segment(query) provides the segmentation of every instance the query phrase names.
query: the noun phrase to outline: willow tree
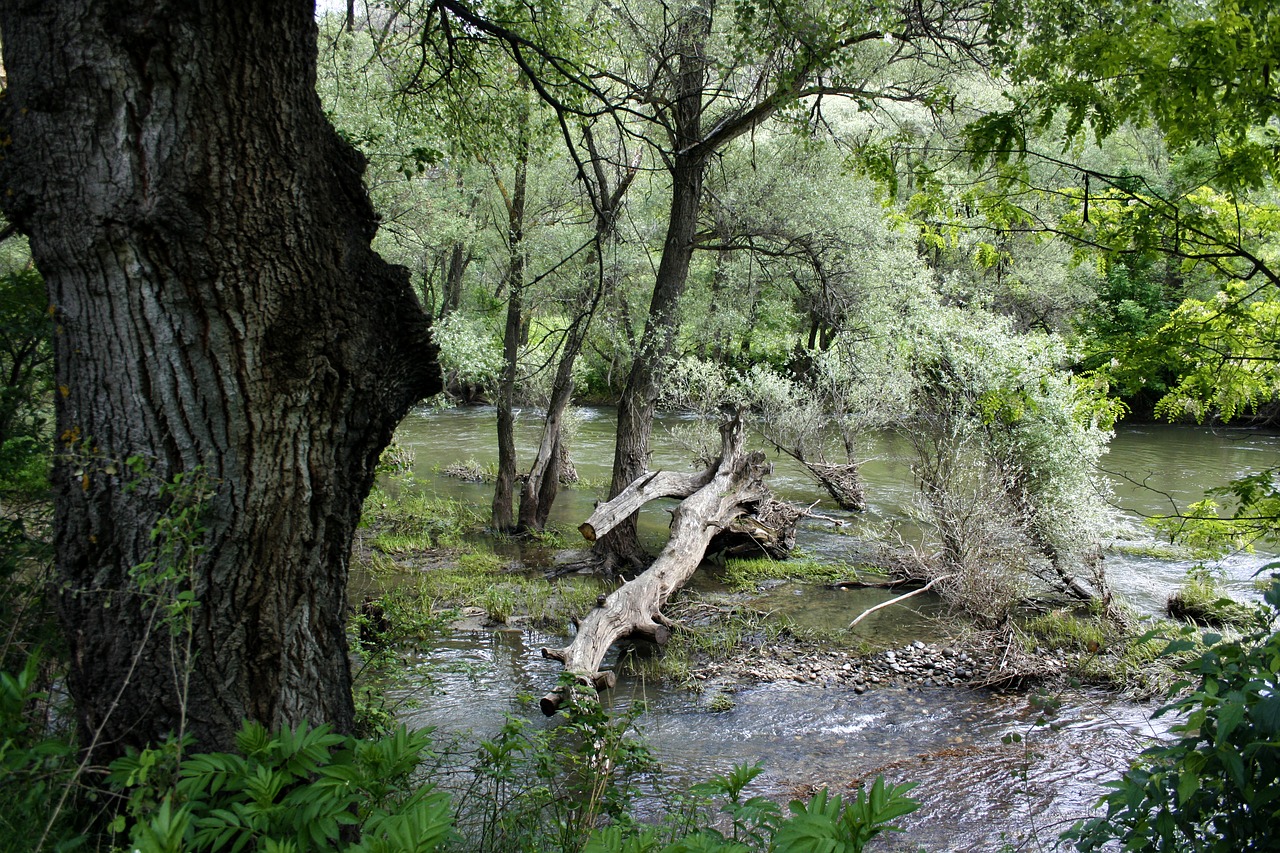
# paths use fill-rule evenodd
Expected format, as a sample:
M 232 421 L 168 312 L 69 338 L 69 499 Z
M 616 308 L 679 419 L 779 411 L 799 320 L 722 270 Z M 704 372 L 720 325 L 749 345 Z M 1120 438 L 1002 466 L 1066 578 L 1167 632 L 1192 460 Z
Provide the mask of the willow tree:
M 317 40 L 313 3 L 305 0 L 242 3 L 68 0 L 47 4 L 0 3 L 7 90 L 3 101 L 5 213 L 29 236 L 56 322 L 56 409 L 59 457 L 54 476 L 60 611 L 71 651 L 70 684 L 86 739 L 104 755 L 185 730 L 207 749 L 227 747 L 244 718 L 284 727 L 304 718 L 349 730 L 354 722 L 344 614 L 351 537 L 380 452 L 408 407 L 440 386 L 428 324 L 402 269 L 385 264 L 369 247 L 378 222 L 362 183 L 363 160 L 330 128 L 315 92 Z
M 657 66 L 666 72 L 653 118 L 666 134 L 662 152 L 673 181 L 670 214 L 646 330 L 619 406 L 619 424 L 611 494 L 616 494 L 644 471 L 655 405 L 677 328 L 677 308 L 684 291 L 695 246 L 705 174 L 713 158 L 736 140 L 756 130 L 780 112 L 807 101 L 813 115 L 820 115 L 823 96 L 853 99 L 868 110 L 883 101 L 920 101 L 937 97 L 945 75 L 960 63 L 971 62 L 984 43 L 983 9 L 965 0 L 891 5 L 881 9 L 801 0 L 776 4 L 741 3 L 728 10 L 713 3 L 688 5 L 675 23 L 671 55 Z M 609 558 L 633 557 L 638 550 L 633 522 L 600 540 Z

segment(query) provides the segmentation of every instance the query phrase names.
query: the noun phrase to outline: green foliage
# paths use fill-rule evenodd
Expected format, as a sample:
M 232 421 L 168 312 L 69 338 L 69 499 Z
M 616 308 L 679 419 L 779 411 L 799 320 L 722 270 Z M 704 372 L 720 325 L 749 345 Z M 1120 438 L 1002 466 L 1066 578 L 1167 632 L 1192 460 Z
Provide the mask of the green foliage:
M 1169 599 L 1167 609 L 1172 617 L 1190 621 L 1205 627 L 1246 629 L 1254 622 L 1255 615 L 1252 609 L 1236 601 L 1222 591 L 1222 571 L 1216 572 L 1203 564 L 1197 564 L 1188 570 L 1186 577 L 1177 590 Z
M 17 671 L 0 670 L 0 827 L 0 851 L 28 851 L 43 832 L 48 831 L 52 837 L 68 839 L 56 849 L 69 850 L 76 846 L 74 830 L 70 826 L 73 816 L 59 809 L 59 799 L 64 788 L 72 783 L 76 768 L 76 748 L 66 733 L 50 728 L 51 719 L 57 719 L 49 703 L 49 694 L 39 687 L 47 680 L 39 657 L 33 653 Z
M 1156 414 L 1174 420 L 1189 418 L 1202 423 L 1210 414 L 1227 422 L 1280 398 L 1280 294 L 1270 291 L 1258 295 L 1257 288 L 1244 281 L 1229 282 L 1212 300 L 1186 300 L 1172 313 L 1167 324 L 1158 332 L 1158 337 L 1179 360 L 1179 381 L 1157 405 Z
M 1280 670 L 1280 633 L 1272 630 L 1273 621 L 1280 612 L 1280 580 L 1273 580 L 1257 617 L 1255 630 L 1239 640 L 1224 641 L 1219 635 L 1205 634 L 1206 649 L 1181 668 L 1188 678 L 1173 687 L 1174 700 L 1157 714 L 1178 713 L 1182 719 L 1171 728 L 1177 740 L 1149 748 L 1121 779 L 1107 784 L 1114 790 L 1102 799 L 1106 814 L 1078 824 L 1065 836 L 1083 851 L 1100 850 L 1117 841 L 1126 850 L 1176 850 L 1229 851 L 1272 848 L 1274 835 L 1274 816 L 1280 806 L 1280 694 L 1276 693 Z M 1189 638 L 1169 642 L 1166 653 L 1184 652 L 1196 648 Z
M 464 384 L 476 385 L 489 389 L 497 383 L 503 368 L 503 355 L 501 339 L 480 320 L 470 319 L 455 313 L 440 320 L 432 329 L 433 340 L 440 346 L 440 365 L 452 380 Z
M 1236 479 L 1225 486 L 1212 490 L 1210 494 L 1228 501 L 1233 509 L 1232 522 L 1234 536 L 1269 542 L 1273 544 L 1280 543 L 1280 466 L 1274 466 Z
M 7 499 L 41 497 L 48 493 L 51 449 L 52 368 L 51 323 L 43 279 L 32 266 L 0 275 L 0 493 Z
M 56 625 L 49 593 L 52 570 L 52 544 L 48 541 L 42 517 L 32 512 L 29 517 L 0 518 L 0 625 L 5 626 L 0 637 L 0 671 L 14 671 L 24 667 L 37 648 L 44 648 L 54 659 L 62 647 L 63 635 Z
M 1008 17 L 1009 24 L 1030 35 L 1029 45 L 1010 37 L 1006 56 L 1017 81 L 1034 83 L 1025 106 L 1039 124 L 1046 125 L 1058 114 L 1064 115 L 1067 135 L 1089 126 L 1101 138 L 1127 123 L 1159 126 L 1175 152 L 1203 145 L 1217 146 L 1220 161 L 1214 171 L 1223 184 L 1234 187 L 1256 185 L 1276 172 L 1274 128 L 1268 126 L 1280 110 L 1274 95 L 1273 72 L 1280 64 L 1280 36 L 1274 5 L 1264 0 L 1214 0 L 1204 3 L 1119 0 L 1086 6 L 1061 0 L 1009 4 L 1023 13 Z M 1015 56 L 1014 45 L 1024 46 Z
M 761 766 L 744 764 L 693 787 L 694 797 L 709 803 L 721 802 L 720 810 L 731 822 L 727 834 L 711 826 L 709 817 L 691 820 L 698 827 L 691 832 L 674 831 L 668 844 L 655 828 L 612 828 L 595 834 L 582 853 L 632 853 L 638 851 L 657 853 L 692 853 L 702 851 L 721 853 L 751 853 L 755 851 L 776 851 L 780 853 L 861 853 L 869 842 L 885 832 L 901 831 L 892 822 L 918 809 L 918 802 L 906 795 L 914 784 L 888 785 L 880 775 L 868 789 L 861 787 L 850 803 L 822 788 L 808 802 L 793 800 L 789 805 L 790 816 L 785 818 L 776 804 L 761 796 L 743 797 L 746 786 L 763 771 Z
M 1025 631 L 1037 640 L 1053 648 L 1062 648 L 1080 652 L 1096 652 L 1108 643 L 1113 634 L 1109 626 L 1095 616 L 1062 610 L 1053 610 L 1046 614 L 1028 619 L 1023 626 Z
M 128 797 L 127 834 L 132 847 L 150 851 L 289 850 L 301 853 L 311 850 L 386 851 L 435 851 L 454 839 L 449 797 L 413 777 L 430 744 L 429 732 L 409 732 L 402 727 L 378 740 L 362 741 L 333 734 L 327 726 L 310 727 L 305 724 L 273 735 L 256 723 L 247 722 L 237 736 L 237 753 L 197 753 L 183 760 L 174 773 L 164 767 L 176 751 L 164 746 L 128 755 L 112 763 L 109 782 Z
M 775 848 L 798 853 L 860 853 L 868 842 L 886 831 L 901 831 L 890 822 L 916 810 L 919 803 L 905 795 L 915 784 L 887 785 L 881 776 L 876 778 L 869 791 L 861 788 L 853 801 L 845 806 L 839 795 L 828 797 L 825 789 L 818 792 L 807 806 L 797 800 L 789 805 L 794 816 L 781 825 L 775 838 Z
M 480 744 L 473 785 L 460 799 L 459 827 L 468 840 L 468 850 L 503 852 L 513 850 L 578 850 L 600 821 L 630 827 L 637 781 L 655 766 L 647 746 L 633 735 L 635 719 L 644 709 L 637 705 L 613 720 L 602 708 L 593 691 L 587 692 L 567 675 L 559 685 L 568 698 L 553 727 L 539 729 L 522 718 L 510 717 L 497 736 Z
M 739 591 L 754 591 L 762 581 L 782 579 L 826 584 L 857 577 L 858 573 L 855 567 L 839 562 L 822 562 L 811 558 L 801 557 L 782 561 L 764 558 L 732 558 L 726 561 L 723 570 L 723 579 L 730 588 Z
M 912 414 L 904 429 L 916 452 L 915 472 L 921 483 L 923 517 L 935 529 L 945 570 L 954 575 L 952 591 L 973 616 L 999 623 L 1032 578 L 1077 597 L 1071 578 L 1085 579 L 1102 598 L 1108 587 L 1099 562 L 1091 556 L 1107 516 L 1095 464 L 1106 449 L 1120 405 L 1107 398 L 1105 386 L 1062 369 L 1073 355 L 1057 336 L 1037 334 L 1013 335 L 1006 324 L 972 312 L 938 309 L 912 343 L 910 362 L 915 381 Z
M 198 604 L 194 591 L 196 563 L 204 552 L 205 516 L 217 485 L 200 466 L 189 472 L 179 472 L 167 481 L 156 483 L 147 463 L 139 457 L 130 457 L 125 464 L 134 476 L 126 485 L 126 491 L 134 491 L 154 485 L 165 510 L 155 521 L 149 535 L 153 546 L 147 559 L 131 568 L 130 577 L 136 586 L 136 591 L 149 600 L 161 615 L 161 621 L 175 639 L 188 634 L 193 617 L 192 611 Z
M 1149 524 L 1167 537 L 1170 543 L 1184 546 L 1194 554 L 1204 557 L 1220 557 L 1233 550 L 1248 550 L 1249 542 L 1244 530 L 1233 519 L 1221 517 L 1222 506 L 1210 497 L 1191 504 L 1182 512 L 1177 515 L 1150 519 Z
M 0 275 L 0 483 L 9 474 L 2 455 L 19 453 L 17 447 L 9 445 L 14 439 L 25 438 L 37 441 L 42 448 L 49 446 L 52 385 L 52 324 L 43 279 L 35 268 L 29 265 Z
M 368 533 L 371 544 L 386 554 L 395 555 L 422 551 L 435 547 L 459 547 L 467 534 L 481 530 L 484 520 L 475 508 L 463 502 L 412 491 L 403 491 L 396 497 L 375 486 L 365 501 L 361 525 Z

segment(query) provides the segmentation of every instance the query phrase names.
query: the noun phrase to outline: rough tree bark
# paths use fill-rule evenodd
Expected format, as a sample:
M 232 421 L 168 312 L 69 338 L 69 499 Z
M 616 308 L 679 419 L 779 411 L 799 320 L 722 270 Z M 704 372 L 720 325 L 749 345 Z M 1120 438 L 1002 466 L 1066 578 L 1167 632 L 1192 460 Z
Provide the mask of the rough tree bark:
M 542 649 L 543 656 L 562 662 L 579 683 L 600 688 L 613 686 L 616 677 L 610 672 L 601 673 L 599 667 L 611 644 L 624 637 L 640 634 L 663 644 L 669 635 L 669 623 L 660 610 L 672 593 L 682 587 L 697 569 L 712 539 L 745 511 L 745 507 L 769 497 L 763 479 L 772 469 L 762 452 L 743 453 L 742 422 L 736 418 L 722 426 L 722 455 L 714 466 L 698 474 L 658 472 L 636 481 L 615 500 L 600 506 L 580 529 L 589 540 L 630 516 L 645 501 L 659 497 L 685 497 L 672 517 L 670 540 L 660 555 L 646 571 L 609 594 L 583 619 L 571 644 L 563 649 Z M 541 709 L 550 716 L 565 698 L 558 690 L 542 698 Z
M 709 61 L 704 52 L 711 28 L 711 9 L 690 7 L 678 22 L 677 40 L 680 50 L 673 91 L 671 154 L 667 162 L 673 182 L 668 225 L 644 333 L 618 406 L 618 421 L 610 495 L 612 499 L 645 472 L 650 454 L 649 444 L 657 399 L 664 374 L 664 361 L 670 354 L 678 328 L 680 298 L 684 292 L 695 243 L 705 173 L 711 151 L 698 146 L 703 141 L 702 126 L 703 91 L 706 85 Z M 647 558 L 638 542 L 635 518 L 628 518 L 599 540 L 594 549 L 608 572 L 622 564 L 641 565 Z
M 310 0 L 239 2 L 61 0 L 55 3 L 0 3 L 0 25 L 8 87 L 0 115 L 7 144 L 0 165 L 4 211 L 30 238 L 56 320 L 58 461 L 55 476 L 59 610 L 72 654 L 69 683 L 86 738 L 98 735 L 98 760 L 186 728 L 205 749 L 227 748 L 244 718 L 287 727 L 304 718 L 350 731 L 353 715 L 344 615 L 350 540 L 380 452 L 412 403 L 441 387 L 427 320 L 411 290 L 406 270 L 385 264 L 369 247 L 378 221 L 362 184 L 363 159 L 329 127 L 315 92 L 316 26 Z M 199 518 L 204 532 L 174 563 L 196 603 L 172 646 L 164 606 L 142 596 L 131 570 L 156 556 L 149 534 L 170 501 L 157 484 L 200 468 L 214 489 Z M 148 473 L 133 477 L 123 462 L 140 458 Z M 190 641 L 190 666 L 170 653 Z

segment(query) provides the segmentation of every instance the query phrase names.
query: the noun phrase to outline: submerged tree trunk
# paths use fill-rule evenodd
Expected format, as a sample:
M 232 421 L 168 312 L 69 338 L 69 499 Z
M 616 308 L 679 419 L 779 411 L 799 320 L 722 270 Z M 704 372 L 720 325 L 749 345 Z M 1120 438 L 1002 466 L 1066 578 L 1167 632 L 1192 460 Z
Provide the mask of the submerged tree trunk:
M 600 673 L 600 665 L 612 644 L 625 636 L 642 635 L 661 643 L 669 636 L 669 623 L 660 610 L 670 596 L 690 579 L 701 562 L 712 539 L 744 511 L 746 506 L 769 497 L 763 479 L 772 469 L 762 452 L 743 453 L 742 422 L 736 418 L 722 426 L 722 455 L 715 465 L 700 474 L 655 472 L 630 485 L 618 498 L 601 506 L 580 529 L 590 541 L 627 517 L 647 500 L 665 496 L 685 497 L 672 516 L 670 541 L 651 567 L 607 596 L 583 619 L 571 644 L 563 649 L 542 649 L 543 656 L 563 662 L 567 671 L 583 684 L 611 688 L 616 677 L 610 672 Z M 565 697 L 557 690 L 541 699 L 543 713 L 552 714 Z
M 54 475 L 60 614 L 72 657 L 68 679 L 86 744 L 97 743 L 96 761 L 185 729 L 206 749 L 228 749 L 244 718 L 281 728 L 305 719 L 349 732 L 354 718 L 344 625 L 350 541 L 381 450 L 412 403 L 441 387 L 428 325 L 403 269 L 385 264 L 369 247 L 378 222 L 361 181 L 364 162 L 328 125 L 315 92 L 316 26 L 311 2 L 63 2 L 0 5 L 7 85 L 2 122 L 11 141 L 0 164 L 5 213 L 28 235 L 56 317 L 58 463 Z

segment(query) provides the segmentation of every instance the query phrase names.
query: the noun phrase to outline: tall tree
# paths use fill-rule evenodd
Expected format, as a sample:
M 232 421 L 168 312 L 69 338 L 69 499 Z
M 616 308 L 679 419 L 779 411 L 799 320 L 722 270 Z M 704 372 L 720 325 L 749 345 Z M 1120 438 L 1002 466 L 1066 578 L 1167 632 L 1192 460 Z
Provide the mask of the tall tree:
M 937 98 L 957 61 L 971 61 L 984 42 L 983 8 L 966 0 L 904 4 L 881 9 L 800 0 L 773 4 L 740 3 L 730 9 L 713 2 L 663 7 L 664 36 L 651 41 L 650 76 L 636 79 L 628 97 L 652 107 L 651 121 L 660 130 L 649 139 L 658 149 L 671 178 L 670 212 L 646 327 L 619 404 L 618 427 L 610 496 L 615 496 L 645 471 L 656 404 L 678 327 L 678 307 L 685 290 L 696 240 L 707 167 L 726 147 L 807 98 L 816 116 L 823 96 L 849 98 L 868 108 L 881 101 L 914 101 Z M 596 547 L 607 565 L 641 559 L 634 518 L 599 539 Z M 629 15 L 632 30 L 643 29 L 638 19 Z
M 105 755 L 186 729 L 207 749 L 227 748 L 244 717 L 283 727 L 304 718 L 349 730 L 353 716 L 344 614 L 350 540 L 380 452 L 409 405 L 440 386 L 428 324 L 402 269 L 385 264 L 369 247 L 378 222 L 361 181 L 363 161 L 328 125 L 315 91 L 317 40 L 313 2 L 70 1 L 46 4 L 0 3 L 0 24 L 8 86 L 1 115 L 8 143 L 0 166 L 5 212 L 29 237 L 55 313 L 59 460 L 55 474 L 57 558 L 61 614 L 73 654 L 69 679 L 84 733 Z
M 601 151 L 591 126 L 583 125 L 581 133 L 589 169 L 580 168 L 578 176 L 583 192 L 591 202 L 593 228 L 592 245 L 584 266 L 586 286 L 581 289 L 570 288 L 564 301 L 568 306 L 569 319 L 560 344 L 560 355 L 548 397 L 543 429 L 534 459 L 521 490 L 519 526 L 522 530 L 543 530 L 558 491 L 563 459 L 567 456 L 563 438 L 565 415 L 574 391 L 574 369 L 601 300 L 618 286 L 618 270 L 609 258 L 617 237 L 617 225 L 626 195 L 641 165 L 638 154 L 624 167 L 625 155 L 613 164 Z M 621 150 L 625 154 L 625 141 L 620 141 Z
M 529 117 L 526 109 L 517 115 L 515 163 L 512 186 L 508 188 L 495 171 L 495 181 L 502 197 L 507 220 L 506 239 L 508 262 L 505 278 L 506 302 L 506 316 L 503 340 L 504 365 L 498 388 L 496 404 L 499 459 L 492 509 L 492 523 L 495 530 L 506 532 L 514 528 L 514 500 L 518 461 L 515 440 L 515 407 L 519 369 L 519 352 L 526 336 L 528 319 L 525 313 L 526 262 L 525 223 L 530 148 L 529 141 Z

